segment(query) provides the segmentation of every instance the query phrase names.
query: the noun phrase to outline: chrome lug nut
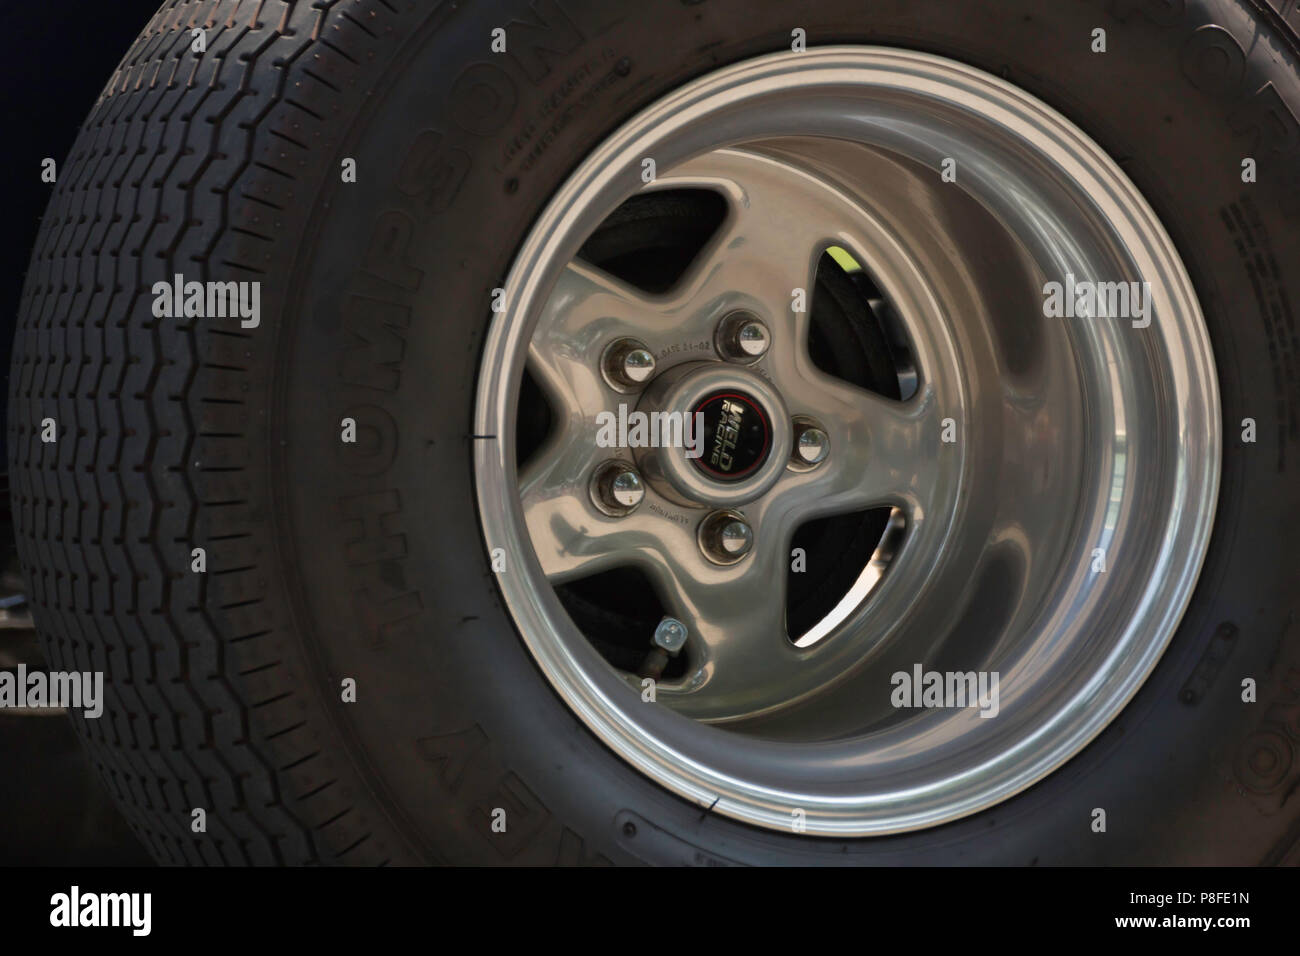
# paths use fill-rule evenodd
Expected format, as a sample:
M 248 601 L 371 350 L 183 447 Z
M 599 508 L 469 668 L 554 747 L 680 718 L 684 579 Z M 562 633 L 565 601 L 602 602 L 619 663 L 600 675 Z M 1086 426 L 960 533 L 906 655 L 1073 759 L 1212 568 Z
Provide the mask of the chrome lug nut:
M 631 514 L 645 497 L 645 487 L 642 478 L 633 466 L 623 461 L 609 461 L 600 466 L 593 475 L 591 486 L 592 501 L 602 512 L 617 517 Z
M 644 344 L 634 339 L 619 339 L 606 348 L 602 358 L 602 368 L 606 378 L 612 386 L 621 391 L 629 391 L 639 389 L 653 376 L 656 365 L 655 357 Z
M 796 464 L 808 468 L 815 467 L 827 458 L 829 451 L 829 436 L 821 427 L 811 421 L 795 419 L 794 426 L 793 458 Z
M 740 557 L 747 553 L 752 546 L 752 532 L 748 525 L 741 521 L 729 521 L 721 529 L 718 534 L 719 546 L 724 553 L 732 557 Z
M 618 473 L 610 483 L 610 493 L 613 500 L 619 507 L 632 508 L 639 504 L 644 496 L 644 490 L 640 478 L 635 471 L 626 470 Z
M 766 353 L 771 344 L 769 329 L 752 313 L 742 310 L 737 310 L 724 317 L 719 324 L 715 338 L 715 345 L 719 353 L 727 360 L 746 364 L 755 362 Z
M 741 560 L 753 549 L 753 530 L 740 513 L 729 511 L 720 511 L 709 515 L 701 524 L 698 537 L 702 551 L 711 562 L 723 565 L 733 564 Z
M 688 630 L 684 624 L 675 618 L 664 617 L 656 627 L 653 637 L 653 642 L 657 647 L 661 648 L 669 654 L 674 656 L 680 652 L 686 641 L 688 634 Z

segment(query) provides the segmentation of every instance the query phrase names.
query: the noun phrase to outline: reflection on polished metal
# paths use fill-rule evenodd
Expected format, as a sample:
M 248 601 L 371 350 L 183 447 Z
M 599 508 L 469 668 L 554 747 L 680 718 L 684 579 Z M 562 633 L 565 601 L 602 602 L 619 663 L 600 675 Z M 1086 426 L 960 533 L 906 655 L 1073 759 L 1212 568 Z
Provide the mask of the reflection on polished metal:
M 688 629 L 679 621 L 670 617 L 664 617 L 657 626 L 653 636 L 653 643 L 671 655 L 677 655 L 684 646 L 688 636 Z
M 819 425 L 807 419 L 794 419 L 794 463 L 798 466 L 815 466 L 825 460 L 829 452 L 830 437 Z
M 637 390 L 653 376 L 656 365 L 655 358 L 642 343 L 634 339 L 621 339 L 610 344 L 602 357 L 603 369 L 611 384 L 621 391 Z
M 591 485 L 592 499 L 605 514 L 615 517 L 625 516 L 635 510 L 645 496 L 645 488 L 640 476 L 632 466 L 622 461 L 610 461 L 599 466 L 593 474 Z
M 735 564 L 749 554 L 753 545 L 753 532 L 741 514 L 731 511 L 721 511 L 710 514 L 701 522 L 698 537 L 701 549 L 711 562 L 721 565 Z
M 536 221 L 505 280 L 512 313 L 494 317 L 482 355 L 475 432 L 512 436 L 524 363 L 557 413 L 554 434 L 517 474 L 513 442 L 475 442 L 475 476 L 486 543 L 504 549 L 513 574 L 497 576 L 505 603 L 539 668 L 574 713 L 619 756 L 673 792 L 725 816 L 787 832 L 793 809 L 804 812 L 807 833 L 843 837 L 921 829 L 974 813 L 1025 789 L 1077 753 L 1121 711 L 1155 666 L 1183 613 L 1206 553 L 1219 477 L 1219 403 L 1209 342 L 1194 291 L 1172 242 L 1135 186 L 1090 137 L 1042 102 L 997 77 L 937 56 L 877 47 L 828 47 L 741 62 L 696 79 L 643 111 L 586 157 Z M 601 370 L 606 343 L 633 337 L 659 359 L 637 407 L 688 411 L 718 388 L 736 388 L 757 401 L 777 426 L 807 416 L 835 441 L 816 468 L 794 467 L 793 429 L 775 427 L 772 452 L 754 474 L 732 484 L 710 478 L 681 454 L 637 456 L 647 499 L 634 513 L 613 518 L 596 506 L 586 484 L 605 453 L 593 446 L 593 420 L 614 401 Z M 831 245 L 848 250 L 881 290 L 909 341 L 917 388 L 897 402 L 826 375 L 809 357 L 809 312 L 791 310 L 791 290 L 814 290 L 818 259 Z M 653 154 L 659 175 L 645 190 L 703 188 L 720 194 L 729 211 L 718 230 L 673 289 L 649 295 L 571 256 L 629 192 L 629 172 Z M 682 676 L 657 681 L 657 707 L 643 704 L 635 677 L 615 671 L 571 622 L 552 585 L 627 565 L 652 582 L 666 612 L 690 632 Z M 834 610 L 811 646 L 794 646 L 784 624 L 793 535 L 808 522 L 887 506 L 898 515 L 903 537 L 874 589 Z M 903 714 L 890 704 L 891 675 L 960 650 L 962 667 L 1001 674 L 999 715 L 986 721 L 968 708 Z M 1127 321 L 1043 316 L 1042 281 L 1069 275 L 1151 283 L 1151 326 L 1135 331 Z M 702 553 L 697 529 L 708 513 L 742 508 L 753 539 L 745 560 L 721 566 Z M 763 323 L 772 345 L 754 366 L 714 360 L 717 323 L 742 309 Z M 949 156 L 962 156 L 960 189 L 934 171 Z M 806 574 L 821 573 L 837 556 L 809 549 Z M 1109 574 L 1091 572 L 1094 550 L 1104 549 Z
M 765 325 L 751 312 L 744 310 L 739 310 L 726 316 L 719 324 L 715 337 L 715 345 L 720 355 L 731 361 L 749 363 L 756 361 L 766 353 L 770 345 L 770 335 Z

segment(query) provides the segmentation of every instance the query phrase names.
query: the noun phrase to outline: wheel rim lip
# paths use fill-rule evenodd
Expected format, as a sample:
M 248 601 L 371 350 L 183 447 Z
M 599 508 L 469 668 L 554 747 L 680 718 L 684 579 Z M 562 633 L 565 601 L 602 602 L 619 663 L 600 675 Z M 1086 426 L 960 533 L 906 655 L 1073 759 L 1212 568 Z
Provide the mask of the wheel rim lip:
M 505 548 L 509 572 L 499 578 L 507 605 L 526 645 L 560 697 L 600 739 L 636 768 L 677 794 L 738 820 L 789 831 L 791 806 L 805 809 L 807 834 L 853 836 L 912 830 L 952 820 L 1000 802 L 1046 776 L 1094 739 L 1138 691 L 1165 649 L 1189 601 L 1205 555 L 1218 492 L 1220 451 L 1218 387 L 1208 337 L 1190 279 L 1154 212 L 1110 158 L 1071 123 L 1027 93 L 973 68 L 931 55 L 880 47 L 828 47 L 799 54 L 775 54 L 726 67 L 673 92 L 625 124 L 592 153 L 553 197 L 522 246 L 505 285 L 507 309 L 494 317 L 485 345 L 475 411 L 475 435 L 499 435 L 498 441 L 476 440 L 474 460 L 480 514 L 487 548 Z M 576 200 L 626 170 L 617 158 L 646 154 L 704 104 L 737 88 L 771 94 L 795 77 L 807 85 L 868 81 L 947 100 L 959 94 L 985 105 L 1007 131 L 1023 140 L 1047 130 L 1066 153 L 1053 159 L 1077 182 L 1089 182 L 1120 211 L 1142 244 L 1127 250 L 1143 257 L 1143 274 L 1165 275 L 1168 295 L 1191 320 L 1176 325 L 1186 364 L 1172 364 L 1170 390 L 1177 397 L 1175 430 L 1183 446 L 1198 449 L 1176 461 L 1174 508 L 1194 508 L 1156 555 L 1152 577 L 1171 576 L 1177 583 L 1155 607 L 1141 606 L 1147 627 L 1163 636 L 1137 645 L 1126 636 L 1110 657 L 1126 657 L 1122 680 L 1110 669 L 1081 688 L 1058 713 L 1016 747 L 970 769 L 981 781 L 973 788 L 952 780 L 870 796 L 798 792 L 709 766 L 672 744 L 672 720 L 685 720 L 658 707 L 634 716 L 622 683 L 590 671 L 591 662 L 552 635 L 571 625 L 530 548 L 515 483 L 513 417 L 518 395 L 519 369 L 507 375 L 508 360 L 527 344 L 558 261 L 567 262 L 577 251 L 573 235 L 582 211 Z

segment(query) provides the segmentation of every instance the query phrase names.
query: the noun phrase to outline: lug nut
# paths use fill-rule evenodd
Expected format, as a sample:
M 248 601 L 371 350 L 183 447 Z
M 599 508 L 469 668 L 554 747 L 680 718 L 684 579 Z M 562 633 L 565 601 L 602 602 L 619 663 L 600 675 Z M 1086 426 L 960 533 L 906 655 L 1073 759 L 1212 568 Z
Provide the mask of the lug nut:
M 794 421 L 794 459 L 800 466 L 813 467 L 825 460 L 829 452 L 829 437 L 824 430 L 812 422 L 798 420 Z
M 686 641 L 688 634 L 688 630 L 684 624 L 675 618 L 664 617 L 656 627 L 653 637 L 653 642 L 657 647 L 661 648 L 669 654 L 674 656 L 679 653 Z
M 635 471 L 625 470 L 618 473 L 610 483 L 610 496 L 617 505 L 626 508 L 632 508 L 639 504 L 644 496 L 644 489 L 640 478 Z
M 722 511 L 709 515 L 701 524 L 698 537 L 701 548 L 711 562 L 724 565 L 736 563 L 742 559 L 751 551 L 753 544 L 753 530 L 738 512 Z
M 654 374 L 656 363 L 654 356 L 643 343 L 632 339 L 621 339 L 608 346 L 601 360 L 606 377 L 615 388 L 625 391 L 638 389 L 648 381 Z
M 748 364 L 756 361 L 766 353 L 770 345 L 770 334 L 766 326 L 752 313 L 741 310 L 729 314 L 720 322 L 715 337 L 715 344 L 720 354 L 728 360 Z
M 752 546 L 752 532 L 748 525 L 741 521 L 733 520 L 724 524 L 718 533 L 719 546 L 724 553 L 732 557 L 740 557 L 747 553 Z
M 611 516 L 621 516 L 629 514 L 640 504 L 645 495 L 644 483 L 635 468 L 623 461 L 611 461 L 600 466 L 593 475 L 591 491 L 593 501 L 600 510 Z

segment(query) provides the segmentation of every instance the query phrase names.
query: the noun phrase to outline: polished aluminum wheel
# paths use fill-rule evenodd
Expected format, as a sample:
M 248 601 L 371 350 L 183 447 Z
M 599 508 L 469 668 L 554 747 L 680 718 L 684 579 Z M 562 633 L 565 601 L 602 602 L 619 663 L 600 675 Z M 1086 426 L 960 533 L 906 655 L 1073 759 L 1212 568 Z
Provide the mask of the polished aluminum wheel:
M 662 784 L 714 811 L 766 827 L 859 836 L 929 826 L 993 805 L 1049 773 L 1094 738 L 1136 692 L 1172 636 L 1197 578 L 1211 528 L 1219 471 L 1218 400 L 1212 358 L 1195 295 L 1170 239 L 1134 186 L 1092 140 L 1040 101 L 990 75 L 938 57 L 884 48 L 839 47 L 749 60 L 694 81 L 630 120 L 584 161 L 543 212 L 518 254 L 484 350 L 475 419 L 477 486 L 486 544 L 506 559 L 498 581 L 522 637 L 560 696 L 614 751 Z M 821 257 L 832 247 L 857 261 L 884 295 L 907 340 L 916 387 L 904 401 L 888 398 L 829 375 L 808 356 L 809 306 Z M 668 292 L 649 293 L 577 257 L 584 240 L 631 194 L 706 189 L 726 201 L 724 222 Z M 662 601 L 684 667 L 655 683 L 607 664 L 567 614 L 554 588 L 617 567 L 637 567 Z M 813 633 L 791 636 L 785 623 L 792 536 L 805 522 L 882 507 L 893 509 L 887 567 L 872 561 Z M 898 706 L 895 675 L 929 672 L 997 674 L 997 711 Z M 1146 315 L 1047 316 L 1045 287 L 1076 280 L 1136 283 L 1151 294 Z M 688 439 L 696 413 L 708 419 L 705 448 L 600 446 L 599 423 L 630 411 L 679 423 Z M 540 386 L 555 420 L 546 442 L 519 467 L 513 441 L 524 368 Z M 647 631 L 645 648 L 670 652 Z

